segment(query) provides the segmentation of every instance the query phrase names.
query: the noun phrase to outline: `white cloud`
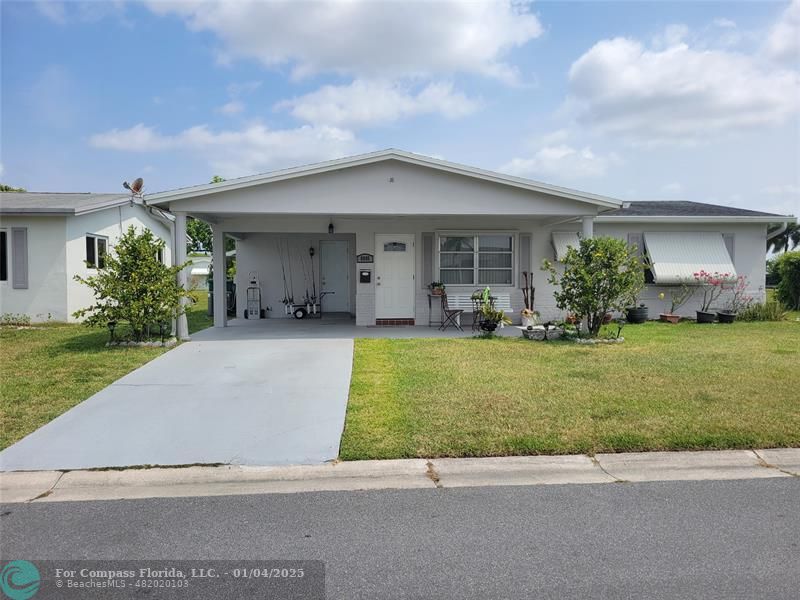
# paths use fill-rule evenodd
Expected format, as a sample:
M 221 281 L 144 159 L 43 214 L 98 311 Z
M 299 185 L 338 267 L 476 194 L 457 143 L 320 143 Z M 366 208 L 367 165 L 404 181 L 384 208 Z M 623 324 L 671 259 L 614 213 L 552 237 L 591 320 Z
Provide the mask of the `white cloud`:
M 500 171 L 514 175 L 533 178 L 544 177 L 551 177 L 563 182 L 569 180 L 604 176 L 610 167 L 621 164 L 621 158 L 613 153 L 606 155 L 598 155 L 588 147 L 578 149 L 566 144 L 542 147 L 531 158 L 515 158 L 499 168 Z
M 217 109 L 221 114 L 231 115 L 238 114 L 244 111 L 245 107 L 241 101 L 236 100 L 232 100 Z
M 74 21 L 89 23 L 93 23 L 108 17 L 116 17 L 124 24 L 130 26 L 124 15 L 125 9 L 125 0 L 98 0 L 76 1 L 54 0 L 36 0 L 35 5 L 40 14 L 56 24 L 65 25 Z
M 452 83 L 434 82 L 417 91 L 412 91 L 409 86 L 382 80 L 355 80 L 349 85 L 325 86 L 316 91 L 294 99 L 281 102 L 276 107 L 280 109 L 289 108 L 292 115 L 309 123 L 343 126 L 365 126 L 392 122 L 402 118 L 425 114 L 437 113 L 450 120 L 472 114 L 478 107 L 479 103 L 454 90 Z
M 655 36 L 653 40 L 653 46 L 657 48 L 668 48 L 680 44 L 686 39 L 689 34 L 689 29 L 687 25 L 683 24 L 671 24 L 666 27 L 663 32 Z
M 771 30 L 765 43 L 765 53 L 774 60 L 784 61 L 796 67 L 800 64 L 800 0 L 793 0 L 789 6 L 783 13 L 778 21 Z
M 505 61 L 508 52 L 540 36 L 543 30 L 538 18 L 531 12 L 529 1 L 503 0 L 472 2 L 449 1 L 384 3 L 367 0 L 343 2 L 240 1 L 236 2 L 213 2 L 206 0 L 190 0 L 169 3 L 152 0 L 147 5 L 157 14 L 177 14 L 192 31 L 212 31 L 222 42 L 219 59 L 225 63 L 238 58 L 253 58 L 270 67 L 289 66 L 295 78 L 323 72 L 334 72 L 369 78 L 381 77 L 386 78 L 461 72 L 481 74 L 511 82 L 516 80 L 516 70 Z
M 67 18 L 65 2 L 50 0 L 37 0 L 35 4 L 37 11 L 43 16 L 55 23 L 61 25 L 66 24 Z
M 579 121 L 605 133 L 623 136 L 639 142 L 696 141 L 714 134 L 724 134 L 743 128 L 781 124 L 798 109 L 797 97 L 800 92 L 800 75 L 794 71 L 777 68 L 740 53 L 717 50 L 697 50 L 684 43 L 676 43 L 662 50 L 646 48 L 639 40 L 616 38 L 599 42 L 572 64 L 569 73 L 570 97 L 566 105 L 576 114 Z M 681 31 L 664 35 L 664 40 L 675 40 L 682 36 Z
M 254 123 L 238 130 L 211 131 L 207 125 L 194 126 L 173 135 L 165 135 L 153 128 L 140 123 L 126 130 L 114 129 L 91 136 L 90 143 L 94 147 L 120 151 L 147 153 L 178 150 L 193 153 L 205 159 L 214 170 L 227 177 L 240 176 L 273 169 L 335 158 L 364 151 L 369 149 L 349 131 L 331 127 L 316 127 L 308 125 L 294 129 L 272 130 L 259 123 Z
M 720 28 L 736 28 L 736 22 L 730 19 L 724 17 L 720 17 L 713 20 L 714 25 Z

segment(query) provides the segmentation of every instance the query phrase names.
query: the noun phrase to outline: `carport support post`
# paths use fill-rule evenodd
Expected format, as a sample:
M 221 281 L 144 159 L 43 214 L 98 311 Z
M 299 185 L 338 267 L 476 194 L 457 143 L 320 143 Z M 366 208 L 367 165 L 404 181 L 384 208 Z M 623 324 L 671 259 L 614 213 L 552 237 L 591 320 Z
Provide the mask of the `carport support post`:
M 185 264 L 187 259 L 186 250 L 186 212 L 175 212 L 175 245 L 173 253 L 175 266 Z M 177 318 L 177 337 L 181 340 L 189 340 L 189 336 L 188 323 L 185 311 Z M 178 282 L 182 287 L 187 288 L 187 277 L 186 268 L 179 270 L 178 277 Z M 189 301 L 187 298 L 182 298 L 181 303 L 185 309 Z
M 213 313 L 214 327 L 227 327 L 226 262 L 225 235 L 220 224 L 212 224 L 213 240 L 213 253 L 212 257 L 213 263 Z
M 582 238 L 589 239 L 593 238 L 593 234 L 594 216 L 584 216 L 582 219 Z

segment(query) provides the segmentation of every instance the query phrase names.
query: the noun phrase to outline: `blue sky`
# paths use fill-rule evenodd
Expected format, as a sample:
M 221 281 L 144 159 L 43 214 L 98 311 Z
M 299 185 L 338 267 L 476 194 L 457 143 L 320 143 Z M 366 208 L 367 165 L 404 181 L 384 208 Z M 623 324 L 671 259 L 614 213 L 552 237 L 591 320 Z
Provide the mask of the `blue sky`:
M 290 2 L 186 2 L 2 2 L 1 181 L 39 191 L 118 191 L 122 180 L 143 176 L 149 192 L 205 182 L 214 174 L 233 177 L 388 147 L 398 148 L 626 199 L 684 199 L 800 214 L 800 2 L 560 2 L 510 3 Z

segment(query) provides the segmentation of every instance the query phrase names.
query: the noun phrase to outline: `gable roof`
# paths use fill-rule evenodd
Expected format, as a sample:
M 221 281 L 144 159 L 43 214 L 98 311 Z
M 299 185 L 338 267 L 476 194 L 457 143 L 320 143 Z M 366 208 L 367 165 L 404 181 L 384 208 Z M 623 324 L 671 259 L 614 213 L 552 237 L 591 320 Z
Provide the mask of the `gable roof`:
M 131 201 L 130 195 L 99 193 L 68 193 L 46 192 L 0 192 L 0 214 L 41 215 L 54 215 L 71 216 L 78 215 L 123 205 Z
M 395 149 L 387 149 L 374 152 L 260 174 L 232 179 L 221 182 L 187 187 L 146 195 L 146 203 L 151 204 L 163 204 L 181 199 L 216 193 L 291 179 L 390 160 L 394 160 L 487 181 L 592 204 L 605 208 L 618 208 L 622 206 L 622 201 L 603 196 L 468 166 Z
M 621 208 L 605 212 L 597 218 L 603 221 L 666 221 L 670 220 L 721 221 L 778 222 L 793 222 L 796 218 L 789 216 L 721 205 L 687 201 L 635 201 L 624 203 Z

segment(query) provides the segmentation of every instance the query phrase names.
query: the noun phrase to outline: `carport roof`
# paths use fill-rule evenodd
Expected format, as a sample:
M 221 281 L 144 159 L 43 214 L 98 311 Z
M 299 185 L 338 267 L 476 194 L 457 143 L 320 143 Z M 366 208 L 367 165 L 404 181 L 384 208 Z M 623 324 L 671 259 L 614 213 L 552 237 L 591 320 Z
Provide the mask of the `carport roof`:
M 622 202 L 616 199 L 482 169 L 395 149 L 388 149 L 379 151 L 260 174 L 232 179 L 221 182 L 187 187 L 146 195 L 147 204 L 159 205 L 182 199 L 211 194 L 332 171 L 390 160 L 398 161 L 483 180 L 591 204 L 605 208 L 618 208 L 622 206 Z

